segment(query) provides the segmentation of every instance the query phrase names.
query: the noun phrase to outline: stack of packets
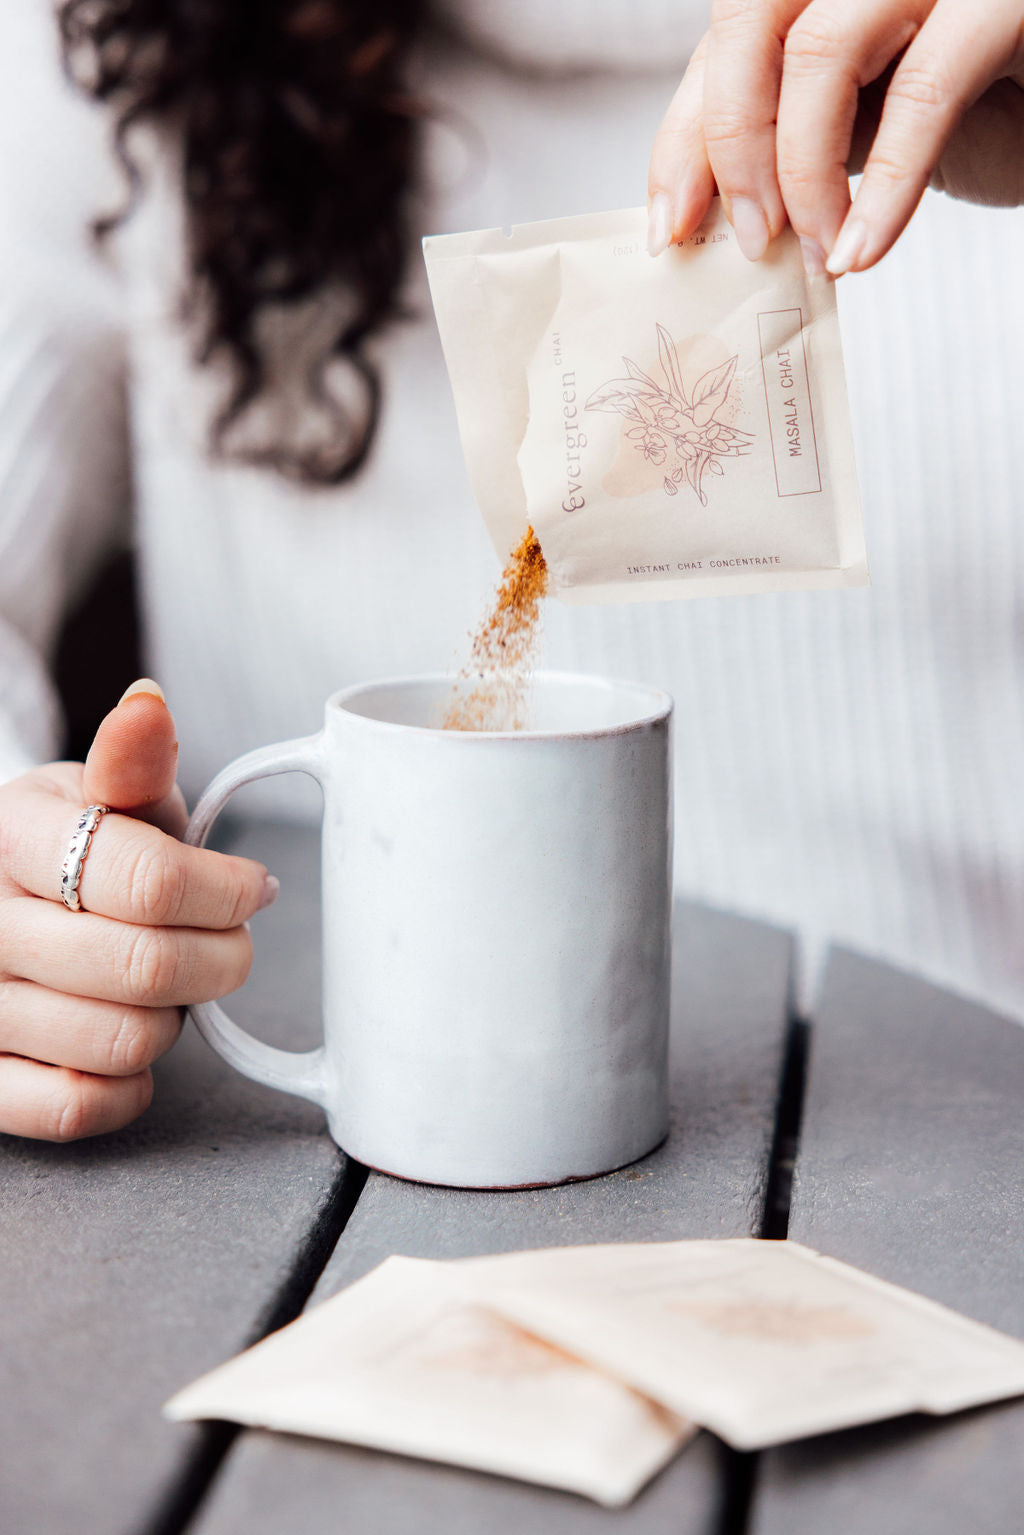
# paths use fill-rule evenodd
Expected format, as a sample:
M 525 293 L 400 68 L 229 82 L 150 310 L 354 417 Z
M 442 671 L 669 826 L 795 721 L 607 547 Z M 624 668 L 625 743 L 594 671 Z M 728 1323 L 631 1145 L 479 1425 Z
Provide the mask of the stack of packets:
M 891 1284 L 794 1243 L 737 1239 L 550 1249 L 442 1263 L 396 1256 L 324 1304 L 177 1394 L 164 1410 L 173 1420 L 219 1418 L 448 1462 L 579 1492 L 609 1507 L 622 1506 L 704 1425 L 742 1451 L 916 1411 L 944 1413 L 1024 1393 L 1024 1344 Z

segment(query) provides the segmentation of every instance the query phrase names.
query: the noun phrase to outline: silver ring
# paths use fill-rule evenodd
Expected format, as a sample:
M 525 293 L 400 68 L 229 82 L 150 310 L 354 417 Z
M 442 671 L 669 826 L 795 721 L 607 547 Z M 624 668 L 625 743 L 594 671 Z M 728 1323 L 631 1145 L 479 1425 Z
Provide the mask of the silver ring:
M 83 910 L 78 894 L 78 889 L 94 833 L 109 807 L 101 805 L 90 805 L 83 810 L 61 868 L 60 890 L 62 902 L 70 911 L 79 912 Z

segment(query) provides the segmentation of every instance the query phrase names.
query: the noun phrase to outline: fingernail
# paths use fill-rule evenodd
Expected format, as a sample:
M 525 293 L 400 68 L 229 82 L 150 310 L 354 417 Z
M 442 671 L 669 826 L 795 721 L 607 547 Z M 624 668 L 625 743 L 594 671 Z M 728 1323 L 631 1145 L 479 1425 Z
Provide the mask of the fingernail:
M 817 241 L 808 237 L 800 237 L 800 245 L 805 273 L 809 279 L 819 278 L 826 275 L 826 265 L 824 249 Z
M 141 694 L 148 694 L 157 698 L 162 702 L 166 702 L 165 696 L 159 684 L 148 678 L 142 678 L 133 683 L 123 694 L 119 700 L 119 705 L 124 703 L 134 696 Z
M 842 227 L 826 263 L 826 271 L 834 276 L 840 276 L 848 272 L 860 255 L 867 237 L 867 227 L 862 220 L 848 218 Z
M 688 162 L 681 170 L 672 202 L 672 226 L 674 231 L 692 223 L 694 212 L 705 190 L 705 180 L 699 168 Z
M 280 882 L 278 878 L 272 875 L 268 874 L 265 879 L 263 890 L 257 911 L 265 910 L 274 903 L 278 896 L 280 888 Z
M 758 261 L 764 254 L 770 241 L 770 233 L 764 213 L 755 201 L 746 197 L 734 197 L 731 202 L 731 219 L 738 244 L 744 256 L 751 261 Z
M 655 257 L 661 254 L 668 246 L 671 240 L 672 228 L 671 206 L 668 196 L 662 192 L 657 192 L 652 199 L 649 208 L 648 234 L 647 239 L 649 256 Z

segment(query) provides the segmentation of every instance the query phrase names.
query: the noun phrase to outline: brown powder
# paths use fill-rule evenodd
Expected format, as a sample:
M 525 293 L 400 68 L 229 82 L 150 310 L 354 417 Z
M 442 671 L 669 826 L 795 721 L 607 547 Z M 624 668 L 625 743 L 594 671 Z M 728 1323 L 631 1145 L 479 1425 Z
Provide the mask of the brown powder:
M 476 731 L 525 729 L 529 688 L 538 653 L 541 630 L 541 602 L 547 591 L 549 572 L 534 530 L 530 526 L 505 567 L 492 608 L 473 635 L 470 659 L 460 671 L 443 724 L 444 729 Z

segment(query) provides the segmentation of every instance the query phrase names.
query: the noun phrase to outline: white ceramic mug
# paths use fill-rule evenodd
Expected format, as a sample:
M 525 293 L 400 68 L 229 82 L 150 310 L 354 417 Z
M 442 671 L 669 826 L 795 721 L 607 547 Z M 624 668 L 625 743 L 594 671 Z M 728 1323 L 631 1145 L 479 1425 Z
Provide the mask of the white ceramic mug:
M 321 734 L 255 750 L 223 770 L 203 794 L 185 836 L 200 846 L 232 790 L 255 779 L 295 769 L 313 775 L 323 788 L 323 1047 L 292 1054 L 254 1040 L 213 1003 L 190 1009 L 208 1043 L 246 1076 L 321 1104 L 334 1139 L 357 1161 L 405 1178 L 466 1188 L 549 1184 L 603 1173 L 645 1155 L 667 1134 L 667 1042 L 669 1015 L 671 882 L 670 697 L 649 688 L 579 676 L 540 673 L 534 681 L 529 731 L 477 733 L 440 729 L 451 695 L 451 678 L 428 677 L 357 686 L 330 698 Z

